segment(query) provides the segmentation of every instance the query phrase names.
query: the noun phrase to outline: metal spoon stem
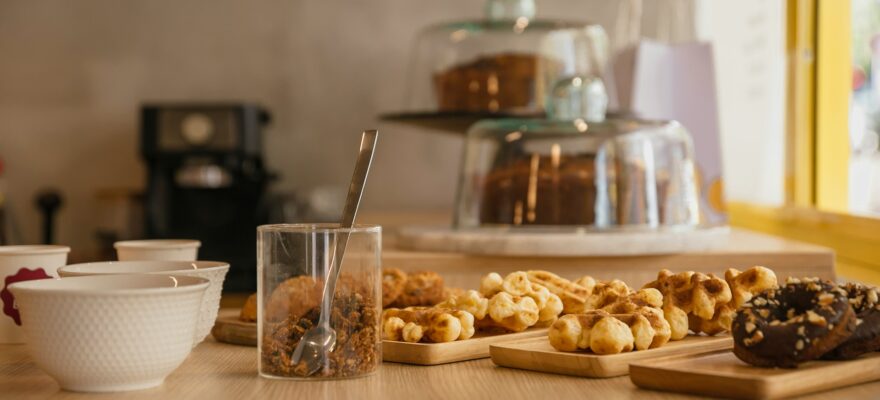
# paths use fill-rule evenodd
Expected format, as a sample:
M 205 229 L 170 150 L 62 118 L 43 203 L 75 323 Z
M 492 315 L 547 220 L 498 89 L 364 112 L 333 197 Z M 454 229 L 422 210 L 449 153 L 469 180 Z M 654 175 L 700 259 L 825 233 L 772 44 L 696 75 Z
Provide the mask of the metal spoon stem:
M 318 323 L 303 335 L 293 353 L 290 360 L 295 364 L 305 361 L 308 375 L 312 375 L 322 369 L 325 363 L 326 354 L 334 350 L 337 337 L 335 330 L 330 326 L 330 318 L 332 314 L 332 303 L 346 248 L 350 233 L 348 229 L 353 227 L 373 156 L 377 140 L 378 132 L 374 130 L 363 131 L 359 152 L 344 208 L 339 230 L 335 236 L 334 252 L 326 270 L 319 318 Z

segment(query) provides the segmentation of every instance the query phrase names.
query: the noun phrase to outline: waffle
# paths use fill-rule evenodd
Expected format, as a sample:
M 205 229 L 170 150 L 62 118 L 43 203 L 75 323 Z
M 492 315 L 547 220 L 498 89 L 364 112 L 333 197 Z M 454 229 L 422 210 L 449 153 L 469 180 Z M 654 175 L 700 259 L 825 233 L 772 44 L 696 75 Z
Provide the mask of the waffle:
M 498 273 L 489 273 L 481 279 L 480 293 L 487 298 L 491 298 L 499 293 L 507 293 L 513 296 L 528 297 L 532 298 L 538 307 L 539 311 L 537 326 L 548 326 L 553 323 L 564 308 L 564 303 L 558 296 L 545 286 L 534 281 L 526 272 L 519 271 L 508 274 L 504 279 Z
M 465 311 L 474 316 L 476 327 L 483 330 L 497 330 L 519 332 L 542 322 L 542 313 L 545 317 L 544 321 L 555 321 L 558 311 L 550 313 L 553 319 L 546 319 L 546 314 L 554 302 L 553 300 L 546 300 L 544 309 L 539 308 L 538 304 L 531 296 L 515 296 L 505 292 L 496 292 L 491 298 L 487 298 L 482 294 L 474 290 L 470 290 L 461 295 L 451 297 L 436 307 Z M 556 310 L 561 309 L 561 302 L 559 302 Z
M 714 315 L 710 320 L 689 316 L 689 326 L 692 331 L 697 333 L 701 332 L 712 335 L 731 330 L 732 323 L 738 309 L 756 294 L 768 289 L 777 288 L 777 279 L 774 272 L 766 267 L 754 266 L 742 272 L 732 268 L 725 271 L 725 280 L 730 288 L 732 296 L 729 302 L 722 304 L 717 304 Z
M 533 270 L 525 273 L 530 281 L 546 288 L 553 294 L 559 297 L 563 306 L 562 313 L 567 314 L 587 311 L 586 304 L 588 299 L 593 291 L 594 282 L 588 286 L 581 285 L 546 271 Z
M 659 310 L 648 307 L 642 310 L 627 314 L 611 314 L 602 310 L 596 310 L 580 314 L 571 314 L 563 316 L 553 324 L 548 332 L 548 339 L 553 347 L 561 351 L 569 351 L 588 350 L 598 354 L 615 354 L 635 350 L 643 350 L 661 346 L 669 340 L 669 333 L 668 325 Z
M 656 280 L 648 283 L 643 287 L 657 289 L 663 296 L 663 304 L 662 308 L 665 318 L 670 325 L 672 333 L 671 340 L 679 340 L 684 338 L 688 333 L 691 324 L 699 325 L 714 318 L 718 307 L 726 304 L 731 301 L 732 295 L 728 282 L 711 274 L 705 274 L 689 271 L 674 274 L 666 269 L 660 271 Z
M 410 342 L 418 342 L 422 341 L 437 343 L 449 342 L 457 340 L 464 340 L 472 337 L 475 331 L 473 315 L 465 311 L 445 309 L 436 307 L 409 307 L 404 309 L 390 308 L 385 310 L 382 315 L 382 321 L 383 339 Z

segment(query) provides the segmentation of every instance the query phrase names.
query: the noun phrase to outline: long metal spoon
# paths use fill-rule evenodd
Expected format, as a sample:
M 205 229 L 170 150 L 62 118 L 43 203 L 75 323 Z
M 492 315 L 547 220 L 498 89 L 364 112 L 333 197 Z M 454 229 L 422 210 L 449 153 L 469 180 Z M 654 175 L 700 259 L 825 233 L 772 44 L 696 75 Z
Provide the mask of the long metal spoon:
M 348 232 L 337 232 L 334 255 L 329 265 L 322 294 L 322 303 L 318 323 L 304 334 L 294 351 L 291 358 L 293 365 L 305 361 L 308 376 L 321 370 L 326 363 L 326 355 L 334 350 L 337 339 L 336 331 L 330 326 L 330 317 L 332 313 L 332 302 L 342 261 L 349 236 Z M 369 130 L 363 132 L 358 156 L 343 212 L 340 228 L 351 228 L 354 223 L 373 156 L 378 134 L 377 130 Z

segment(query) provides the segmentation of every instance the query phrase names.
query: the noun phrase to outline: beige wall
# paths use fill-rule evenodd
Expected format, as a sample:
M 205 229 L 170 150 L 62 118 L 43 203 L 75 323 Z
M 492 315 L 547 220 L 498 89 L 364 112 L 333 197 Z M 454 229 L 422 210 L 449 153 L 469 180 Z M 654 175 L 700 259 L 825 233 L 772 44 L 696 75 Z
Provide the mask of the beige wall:
M 58 240 L 85 254 L 92 251 L 99 212 L 95 199 L 96 189 L 110 187 L 142 187 L 144 171 L 137 152 L 137 110 L 142 101 L 191 100 L 250 100 L 264 104 L 275 114 L 275 122 L 265 138 L 268 164 L 283 175 L 277 190 L 304 190 L 324 184 L 343 184 L 349 179 L 358 134 L 363 128 L 378 127 L 384 134 L 365 201 L 369 209 L 442 208 L 452 204 L 461 143 L 459 138 L 376 121 L 378 112 L 397 108 L 402 98 L 405 72 L 414 34 L 430 23 L 480 16 L 481 0 L 242 1 L 220 0 L 84 0 L 26 1 L 0 0 L 0 155 L 7 163 L 6 182 L 25 242 L 39 241 L 39 218 L 31 200 L 39 187 L 59 187 L 68 201 L 58 220 Z M 616 7 L 613 0 L 540 0 L 540 16 L 612 21 Z
M 452 205 L 462 141 L 460 137 L 377 121 L 377 113 L 401 108 L 407 65 L 417 31 L 431 24 L 481 16 L 483 0 L 50 0 L 30 1 L 0 0 L 0 157 L 7 163 L 6 183 L 25 243 L 39 241 L 39 217 L 31 202 L 37 190 L 49 186 L 60 188 L 68 202 L 60 214 L 58 240 L 87 255 L 95 249 L 94 231 L 104 217 L 94 197 L 98 188 L 141 188 L 145 174 L 137 152 L 138 108 L 143 101 L 205 100 L 243 100 L 259 102 L 271 109 L 276 119 L 265 137 L 268 165 L 283 176 L 275 190 L 304 192 L 321 185 L 345 185 L 350 176 L 357 138 L 363 128 L 378 127 L 383 135 L 365 199 L 368 211 L 443 209 Z M 779 117 L 783 99 L 778 92 L 784 77 L 781 19 L 782 0 L 695 0 L 699 38 L 714 41 L 726 179 L 732 198 L 758 200 L 772 195 L 782 155 L 778 146 L 782 133 Z M 541 17 L 598 21 L 612 34 L 619 0 L 537 0 Z M 644 0 L 643 32 L 649 37 L 657 32 L 658 7 L 671 0 Z M 755 167 L 765 177 L 758 198 L 753 194 Z M 757 145 L 762 157 L 749 168 L 738 161 L 753 154 Z M 748 26 L 749 35 L 739 34 L 742 26 Z

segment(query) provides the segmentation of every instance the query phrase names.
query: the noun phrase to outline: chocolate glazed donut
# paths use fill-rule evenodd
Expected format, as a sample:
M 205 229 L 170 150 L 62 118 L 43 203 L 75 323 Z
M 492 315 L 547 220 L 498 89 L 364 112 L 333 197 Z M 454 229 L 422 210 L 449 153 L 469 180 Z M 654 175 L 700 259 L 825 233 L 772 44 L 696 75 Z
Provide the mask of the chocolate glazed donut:
M 865 353 L 880 350 L 880 292 L 877 288 L 854 283 L 849 283 L 841 287 L 847 292 L 850 305 L 858 318 L 855 332 L 843 343 L 830 352 L 823 356 L 823 359 L 851 359 Z
M 734 354 L 744 362 L 757 366 L 794 368 L 799 363 L 819 358 L 839 345 L 851 336 L 856 326 L 856 316 L 849 304 L 846 291 L 829 282 L 824 282 L 816 278 L 789 279 L 783 287 L 762 292 L 743 305 L 733 322 Z

